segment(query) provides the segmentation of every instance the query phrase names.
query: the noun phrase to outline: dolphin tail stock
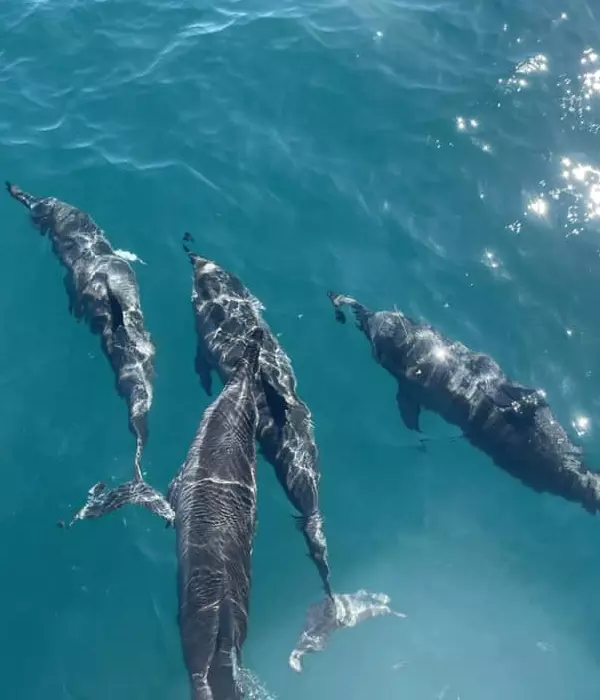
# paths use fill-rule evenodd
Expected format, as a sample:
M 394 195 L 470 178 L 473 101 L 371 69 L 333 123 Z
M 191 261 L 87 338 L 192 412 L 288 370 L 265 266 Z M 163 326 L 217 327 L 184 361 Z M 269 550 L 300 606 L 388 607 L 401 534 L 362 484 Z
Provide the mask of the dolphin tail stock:
M 383 593 L 373 593 L 362 589 L 352 594 L 335 594 L 331 597 L 311 606 L 308 611 L 305 626 L 294 649 L 289 656 L 289 664 L 292 669 L 299 673 L 303 670 L 302 661 L 304 654 L 322 651 L 326 648 L 332 635 L 336 630 L 355 626 L 368 619 L 381 616 L 393 616 L 399 618 L 406 618 L 404 614 L 391 609 L 389 596 Z
M 8 192 L 11 196 L 22 204 L 30 210 L 39 200 L 28 193 L 23 191 L 17 186 L 12 184 L 7 180 L 5 184 Z
M 322 582 L 323 588 L 328 599 L 333 600 L 334 596 L 330 581 L 331 576 L 329 562 L 327 543 L 324 532 L 323 523 L 323 517 L 318 510 L 308 516 L 302 515 L 294 517 L 298 529 L 302 534 L 305 540 L 308 550 L 307 556 L 312 560 L 316 567 Z
M 213 700 L 214 696 L 212 691 L 209 685 L 207 680 L 193 679 L 192 696 L 192 700 Z
M 145 418 L 140 421 L 133 419 L 132 424 L 136 440 L 136 448 L 134 462 L 134 481 L 143 481 L 143 475 L 141 465 L 142 458 L 147 438 L 147 428 L 145 424 Z
M 239 675 L 235 658 L 235 652 L 227 653 L 221 650 L 217 650 L 208 673 L 208 684 L 214 697 L 219 698 L 219 700 L 240 700 L 244 697 L 242 688 L 237 676 Z

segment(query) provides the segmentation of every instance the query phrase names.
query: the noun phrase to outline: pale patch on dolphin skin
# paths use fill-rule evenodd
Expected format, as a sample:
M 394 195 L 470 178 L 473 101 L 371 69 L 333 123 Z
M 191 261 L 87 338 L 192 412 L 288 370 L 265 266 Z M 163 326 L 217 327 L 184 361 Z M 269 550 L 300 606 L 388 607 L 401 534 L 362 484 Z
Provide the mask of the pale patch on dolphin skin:
M 422 407 L 435 412 L 448 422 L 459 427 L 469 442 L 492 458 L 495 464 L 538 492 L 548 492 L 579 503 L 592 515 L 600 510 L 600 475 L 590 470 L 583 461 L 583 449 L 573 443 L 550 409 L 544 392 L 523 386 L 511 380 L 491 357 L 471 350 L 461 343 L 449 339 L 431 326 L 415 322 L 400 312 L 372 311 L 351 297 L 330 292 L 328 296 L 334 307 L 336 320 L 346 322 L 342 307 L 347 305 L 353 311 L 357 325 L 370 342 L 374 359 L 398 381 L 397 403 L 403 421 L 410 430 L 420 431 L 419 418 Z
M 33 223 L 43 235 L 48 235 L 54 253 L 66 271 L 64 282 L 69 301 L 69 311 L 78 321 L 85 320 L 93 333 L 101 336 L 102 349 L 113 369 L 117 392 L 127 403 L 129 414 L 129 427 L 136 439 L 133 480 L 119 487 L 114 494 L 98 484 L 89 492 L 89 501 L 75 516 L 72 522 L 82 519 L 100 517 L 129 501 L 144 504 L 151 510 L 171 521 L 172 513 L 162 497 L 144 481 L 141 468 L 142 455 L 148 436 L 147 418 L 153 398 L 155 346 L 145 326 L 135 274 L 128 260 L 115 252 L 104 233 L 89 215 L 73 206 L 54 198 L 37 198 L 7 182 L 8 193 L 28 209 Z

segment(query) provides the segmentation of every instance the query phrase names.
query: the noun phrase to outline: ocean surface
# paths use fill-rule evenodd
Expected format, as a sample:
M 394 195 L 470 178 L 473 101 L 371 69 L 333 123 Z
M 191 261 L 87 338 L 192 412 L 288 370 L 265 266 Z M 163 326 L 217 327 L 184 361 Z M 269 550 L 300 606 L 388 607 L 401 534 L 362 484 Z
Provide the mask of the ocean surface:
M 578 506 L 531 491 L 498 469 L 434 415 L 424 414 L 422 428 L 431 439 L 425 452 L 399 419 L 393 380 L 371 358 L 368 344 L 352 325 L 336 324 L 326 293 L 329 289 L 355 296 L 374 309 L 397 308 L 437 326 L 446 334 L 493 356 L 515 380 L 544 389 L 557 415 L 586 449 L 590 465 L 600 468 L 600 22 L 594 3 L 571 0 L 424 1 L 380 0 L 3 0 L 0 4 L 0 175 L 38 196 L 55 196 L 89 211 L 116 247 L 134 252 L 147 264 L 136 264 L 146 322 L 157 346 L 157 376 L 145 467 L 150 482 L 164 489 L 183 461 L 207 401 L 194 372 L 195 334 L 191 303 L 191 268 L 180 247 L 183 231 L 194 233 L 197 250 L 238 274 L 265 305 L 267 319 L 293 360 L 301 396 L 312 408 L 321 455 L 321 494 L 336 591 L 384 590 L 407 619 L 381 618 L 337 634 L 326 652 L 308 658 L 300 676 L 286 665 L 310 604 L 321 599 L 319 581 L 270 465 L 259 463 L 259 511 L 249 634 L 244 661 L 257 679 L 252 698 L 292 700 L 597 700 L 600 694 L 600 523 Z M 66 530 L 55 527 L 84 502 L 87 490 L 95 481 L 119 482 L 132 475 L 134 441 L 97 338 L 70 317 L 59 264 L 18 203 L 1 194 L 0 469 L 0 651 L 2 700 L 188 700 L 189 692 L 176 623 L 175 536 L 147 512 L 134 508 Z

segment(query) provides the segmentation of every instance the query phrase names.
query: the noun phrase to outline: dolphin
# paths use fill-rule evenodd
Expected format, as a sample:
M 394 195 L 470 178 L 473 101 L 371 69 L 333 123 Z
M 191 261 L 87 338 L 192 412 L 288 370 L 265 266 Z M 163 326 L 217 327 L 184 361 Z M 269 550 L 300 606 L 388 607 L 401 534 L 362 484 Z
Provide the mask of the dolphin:
M 299 674 L 302 670 L 302 659 L 305 654 L 324 650 L 333 632 L 341 628 L 352 627 L 366 620 L 381 616 L 394 616 L 400 618 L 406 618 L 405 614 L 393 610 L 390 606 L 391 598 L 385 593 L 372 593 L 362 589 L 353 594 L 334 594 L 333 601 L 328 598 L 310 607 L 307 614 L 306 623 L 296 646 L 290 655 L 288 661 L 291 668 Z
M 141 466 L 142 455 L 148 438 L 148 414 L 152 404 L 154 372 L 155 346 L 145 326 L 135 274 L 129 262 L 114 250 L 103 232 L 87 213 L 53 197 L 38 198 L 7 182 L 6 186 L 9 194 L 29 210 L 32 222 L 42 235 L 48 235 L 54 253 L 66 271 L 64 281 L 69 300 L 69 310 L 78 321 L 85 320 L 93 333 L 101 335 L 101 347 L 114 372 L 117 392 L 127 402 L 129 417 L 129 428 L 136 440 L 133 480 L 119 487 L 119 500 L 127 493 L 132 499 L 164 517 L 167 521 L 172 520 L 173 514 L 162 497 L 144 481 Z M 94 504 L 80 510 L 73 520 L 99 517 L 113 509 L 110 504 L 114 500 L 103 484 L 97 484 L 89 491 Z
M 555 417 L 542 391 L 519 384 L 508 377 L 491 357 L 471 350 L 459 342 L 451 340 L 429 325 L 416 322 L 399 311 L 373 311 L 351 297 L 328 292 L 337 320 L 343 324 L 346 319 L 342 307 L 347 306 L 353 311 L 357 326 L 369 340 L 375 361 L 387 370 L 397 381 L 397 403 L 403 422 L 409 430 L 420 432 L 420 413 L 422 408 L 435 412 L 449 423 L 458 427 L 469 442 L 490 457 L 496 465 L 538 492 L 547 492 L 580 504 L 588 512 L 594 514 L 600 510 L 600 476 L 585 465 L 582 448 L 574 443 Z
M 262 316 L 262 305 L 237 277 L 212 261 L 191 251 L 187 244 L 193 239 L 189 233 L 184 236 L 184 248 L 192 264 L 194 277 L 192 303 L 196 321 L 197 347 L 195 366 L 202 385 L 208 395 L 212 395 L 212 372 L 216 373 L 224 384 L 234 369 L 249 333 L 257 326 L 265 330 L 261 353 L 261 385 L 257 395 L 259 415 L 257 436 L 263 455 L 273 467 L 289 501 L 299 514 L 297 522 L 307 544 L 309 556 L 315 564 L 328 597 L 332 596 L 328 550 L 319 503 L 320 471 L 318 461 L 318 452 L 311 413 L 307 405 L 298 396 L 296 378 L 289 358 Z M 282 420 L 277 420 L 269 406 L 276 404 Z
M 256 470 L 256 433 L 258 418 L 256 388 L 263 331 L 257 328 L 249 334 L 246 346 L 221 394 L 206 411 L 185 462 L 169 488 L 168 499 L 175 512 L 178 564 L 179 622 L 184 657 L 191 683 L 193 700 L 233 700 L 242 696 L 235 676 L 235 670 L 241 663 L 241 651 L 247 635 L 253 540 L 255 534 L 257 501 Z

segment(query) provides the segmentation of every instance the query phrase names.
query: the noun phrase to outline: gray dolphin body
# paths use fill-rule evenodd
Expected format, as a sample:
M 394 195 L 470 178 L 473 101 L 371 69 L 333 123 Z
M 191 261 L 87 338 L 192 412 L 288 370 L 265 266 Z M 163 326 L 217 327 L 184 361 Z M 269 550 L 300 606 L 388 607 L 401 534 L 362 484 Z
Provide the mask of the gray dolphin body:
M 69 300 L 69 309 L 78 321 L 84 319 L 94 334 L 100 334 L 102 350 L 113 368 L 118 393 L 127 403 L 129 415 L 129 426 L 136 439 L 135 471 L 133 480 L 119 487 L 117 500 L 99 483 L 90 490 L 91 503 L 76 515 L 74 519 L 95 518 L 114 509 L 111 505 L 121 500 L 125 494 L 130 493 L 132 499 L 169 520 L 174 516 L 161 496 L 143 480 L 141 465 L 142 454 L 148 437 L 148 413 L 152 405 L 153 390 L 155 347 L 145 326 L 135 274 L 130 264 L 116 253 L 102 231 L 88 214 L 55 198 L 37 198 L 7 182 L 8 194 L 29 209 L 33 225 L 50 238 L 54 253 L 66 271 L 64 281 Z
M 514 382 L 507 377 L 496 362 L 487 355 L 474 352 L 458 342 L 452 341 L 430 326 L 415 322 L 400 312 L 372 311 L 351 297 L 329 293 L 338 321 L 345 322 L 342 306 L 348 306 L 354 313 L 358 327 L 370 342 L 374 359 L 392 375 L 398 383 L 397 402 L 404 423 L 410 430 L 419 431 L 419 417 L 421 408 L 435 412 L 448 422 L 459 427 L 469 442 L 492 458 L 495 464 L 538 492 L 548 492 L 580 504 L 593 515 L 600 510 L 600 476 L 585 467 L 581 448 L 573 443 L 564 428 L 558 423 L 542 393 Z
M 241 651 L 247 635 L 253 538 L 255 533 L 257 498 L 256 475 L 256 433 L 258 418 L 256 388 L 262 330 L 257 330 L 250 334 L 245 350 L 220 395 L 206 411 L 186 460 L 170 487 L 168 498 L 175 512 L 178 563 L 179 623 L 185 662 L 190 676 L 193 700 L 233 700 L 242 696 L 233 671 L 241 661 Z
M 308 546 L 309 554 L 317 568 L 327 595 L 332 596 L 327 546 L 319 504 L 319 490 L 320 472 L 318 462 L 318 453 L 310 410 L 297 394 L 297 382 L 290 360 L 262 316 L 262 305 L 237 277 L 212 261 L 191 252 L 183 245 L 192 263 L 194 274 L 192 301 L 196 321 L 197 339 L 196 369 L 204 389 L 210 396 L 212 391 L 212 372 L 216 372 L 222 382 L 226 382 L 234 369 L 249 333 L 257 326 L 263 329 L 265 334 L 260 357 L 262 382 L 257 392 L 259 416 L 257 436 L 263 454 L 273 467 L 288 499 L 300 515 L 298 523 Z M 284 420 L 279 421 L 269 406 L 278 400 Z M 187 233 L 185 240 L 192 240 Z

